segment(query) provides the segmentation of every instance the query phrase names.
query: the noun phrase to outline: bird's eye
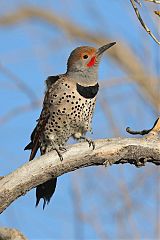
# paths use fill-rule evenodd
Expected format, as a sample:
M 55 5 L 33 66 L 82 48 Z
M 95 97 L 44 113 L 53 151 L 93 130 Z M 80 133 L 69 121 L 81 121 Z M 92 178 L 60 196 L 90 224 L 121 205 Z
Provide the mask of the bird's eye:
M 88 57 L 88 55 L 86 53 L 84 56 L 83 54 L 83 59 L 87 59 Z

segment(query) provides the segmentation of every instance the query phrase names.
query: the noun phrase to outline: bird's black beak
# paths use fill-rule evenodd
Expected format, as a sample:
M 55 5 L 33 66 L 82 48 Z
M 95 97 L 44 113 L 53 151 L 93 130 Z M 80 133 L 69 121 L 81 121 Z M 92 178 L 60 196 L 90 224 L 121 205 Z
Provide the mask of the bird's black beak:
M 96 52 L 97 58 L 99 56 L 108 49 L 116 44 L 116 42 L 113 42 L 108 44 L 101 46 L 103 47 L 98 48 Z

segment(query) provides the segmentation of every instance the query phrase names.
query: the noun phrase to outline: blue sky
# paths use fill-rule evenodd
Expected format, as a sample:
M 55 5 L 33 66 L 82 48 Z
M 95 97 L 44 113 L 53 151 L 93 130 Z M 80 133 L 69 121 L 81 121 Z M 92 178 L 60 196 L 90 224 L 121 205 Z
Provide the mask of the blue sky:
M 113 166 L 107 169 L 97 168 L 84 169 L 59 177 L 56 193 L 44 212 L 41 207 L 35 208 L 35 191 L 33 190 L 18 199 L 6 209 L 0 218 L 0 226 L 15 227 L 21 231 L 30 239 L 76 239 L 76 221 L 78 221 L 79 231 L 84 239 L 100 239 L 103 232 L 110 239 L 114 239 L 118 236 L 132 238 L 132 224 L 123 223 L 127 230 L 120 232 L 117 228 L 117 214 L 125 205 L 123 193 L 120 194 L 121 185 L 119 186 L 118 179 L 122 179 L 128 187 L 136 181 L 136 177 L 144 175 L 151 171 L 150 177 L 142 185 L 130 194 L 133 201 L 137 202 L 136 209 L 134 213 L 135 225 L 141 238 L 154 238 L 155 231 L 154 227 L 156 212 L 155 179 L 152 173 L 157 171 L 154 166 L 150 165 L 138 170 L 132 166 Z M 34 91 L 35 95 L 39 101 L 43 99 L 44 89 L 44 81 L 48 75 L 54 75 L 65 72 L 67 59 L 70 53 L 75 47 L 89 43 L 72 40 L 61 30 L 44 22 L 32 19 L 18 24 L 6 27 L 0 26 L 0 63 L 19 78 Z M 24 6 L 34 6 L 49 11 L 68 19 L 91 32 L 102 34 L 112 39 L 118 43 L 122 41 L 131 47 L 140 58 L 148 71 L 155 75 L 160 74 L 156 63 L 159 63 L 159 50 L 157 45 L 145 32 L 136 18 L 129 2 L 121 0 L 117 1 L 101 1 L 96 0 L 66 1 L 24 1 L 17 1 L 9 5 L 6 1 L 2 1 L 0 18 L 4 15 Z M 138 86 L 131 81 L 123 82 L 109 89 L 103 89 L 100 93 L 109 105 L 120 135 L 125 136 L 125 127 L 130 126 L 136 129 L 150 128 L 157 117 L 152 108 L 137 92 Z M 23 152 L 24 146 L 28 143 L 30 134 L 40 113 L 41 107 L 36 108 L 19 114 L 0 126 L 1 142 L 0 146 L 1 154 L 1 170 L 0 175 L 5 175 L 28 161 L 29 152 Z M 25 106 L 31 102 L 27 95 L 21 92 L 4 72 L 0 71 L 1 99 L 1 117 L 17 106 Z M 93 139 L 115 136 L 110 119 L 106 117 L 98 100 L 93 123 Z M 77 220 L 73 200 L 73 183 L 74 179 L 78 184 L 81 198 L 80 202 L 83 212 L 97 217 L 98 221 L 103 222 L 103 231 L 98 233 L 90 222 Z M 127 74 L 109 58 L 104 57 L 100 66 L 99 79 L 107 81 L 117 78 L 123 79 Z M 144 221 L 148 213 L 147 207 L 153 214 L 153 223 L 146 229 L 148 220 Z M 154 30 L 154 25 L 144 13 L 145 20 Z M 139 212 L 138 208 L 143 202 L 144 208 L 144 213 Z M 144 55 L 149 52 L 150 59 L 146 59 Z M 149 196 L 145 197 L 149 185 Z

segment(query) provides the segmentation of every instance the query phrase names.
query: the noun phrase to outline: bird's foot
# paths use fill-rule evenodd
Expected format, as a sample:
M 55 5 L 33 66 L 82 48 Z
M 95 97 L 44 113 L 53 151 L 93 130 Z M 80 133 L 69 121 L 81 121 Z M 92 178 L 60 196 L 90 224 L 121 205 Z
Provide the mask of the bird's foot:
M 93 140 L 83 136 L 80 138 L 84 140 L 87 142 L 88 142 L 90 148 L 92 146 L 94 151 L 95 147 L 95 142 Z
M 55 149 L 55 150 L 57 153 L 60 159 L 60 161 L 63 161 L 63 157 L 62 154 L 59 149 Z
M 63 146 L 60 146 L 59 149 L 60 151 L 65 152 L 68 150 Z
M 64 146 L 60 146 L 54 145 L 54 149 L 57 153 L 61 161 L 63 161 L 63 158 L 62 153 L 66 151 L 66 148 Z

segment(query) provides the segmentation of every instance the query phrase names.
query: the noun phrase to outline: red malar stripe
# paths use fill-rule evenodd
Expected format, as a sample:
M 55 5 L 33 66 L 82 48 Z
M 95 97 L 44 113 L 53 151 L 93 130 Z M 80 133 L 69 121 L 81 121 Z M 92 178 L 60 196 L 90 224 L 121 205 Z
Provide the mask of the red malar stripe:
M 95 55 L 94 57 L 92 57 L 90 61 L 87 65 L 88 67 L 92 67 L 95 63 L 96 59 Z

